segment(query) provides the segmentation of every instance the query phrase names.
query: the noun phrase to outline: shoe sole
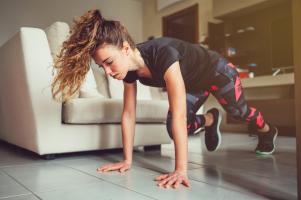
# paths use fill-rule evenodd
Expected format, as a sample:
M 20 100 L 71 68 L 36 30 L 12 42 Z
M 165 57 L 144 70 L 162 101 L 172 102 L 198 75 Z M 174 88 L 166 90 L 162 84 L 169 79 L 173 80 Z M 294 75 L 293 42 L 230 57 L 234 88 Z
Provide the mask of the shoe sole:
M 276 148 L 275 142 L 278 135 L 278 130 L 276 127 L 276 134 L 274 135 L 273 142 L 274 147 L 272 151 L 268 152 L 262 152 L 258 150 L 256 150 L 256 154 L 261 155 L 269 155 L 273 154 Z
M 196 129 L 193 133 L 192 135 L 196 135 L 205 130 L 204 127 L 199 127 L 201 128 Z
M 219 115 L 218 114 L 218 119 L 217 128 L 218 126 L 217 131 L 218 139 L 218 143 L 215 149 L 213 150 L 207 150 L 211 152 L 218 150 L 219 147 L 221 143 L 222 138 L 221 140 L 220 125 L 222 118 L 220 111 L 218 109 Z M 205 133 L 205 138 L 206 136 L 206 131 Z

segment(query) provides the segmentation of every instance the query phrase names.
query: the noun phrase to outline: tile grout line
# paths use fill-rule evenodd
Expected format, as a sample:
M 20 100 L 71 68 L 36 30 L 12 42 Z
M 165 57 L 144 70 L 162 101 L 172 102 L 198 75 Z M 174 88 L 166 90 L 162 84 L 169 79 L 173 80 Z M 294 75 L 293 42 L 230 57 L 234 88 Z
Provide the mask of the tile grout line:
M 223 186 L 219 185 L 211 184 L 207 182 L 202 181 L 195 179 L 191 178 L 189 179 L 197 182 L 205 183 L 203 184 L 209 185 L 213 187 L 216 187 L 226 190 L 239 193 L 241 194 L 248 195 L 248 193 L 233 189 Z
M 30 192 L 31 192 L 31 194 L 35 196 L 37 198 L 41 200 L 42 200 L 37 194 L 28 188 L 16 179 L 12 176 L 10 175 L 5 171 L 1 170 L 2 171 L 4 171 L 2 172 L 11 178 L 17 183 L 21 186 L 23 187 Z
M 24 163 L 16 164 L 6 165 L 0 166 L 0 170 L 6 168 L 12 167 L 16 167 L 30 165 L 37 165 L 49 163 L 52 161 L 44 161 L 46 162 L 42 161 L 37 161 L 39 162 L 29 163 Z
M 3 200 L 11 198 L 19 197 L 31 195 L 33 194 L 31 193 L 27 194 L 23 194 L 17 195 L 12 195 L 5 197 L 0 198 L 0 200 Z
M 57 163 L 59 165 L 72 169 L 87 175 L 101 180 L 105 182 L 109 183 L 118 187 L 120 187 L 128 190 L 138 194 L 146 197 L 152 199 L 157 200 L 159 200 L 155 198 L 142 193 L 136 191 L 128 188 L 121 185 L 119 185 L 113 182 L 108 181 L 104 179 L 93 175 L 86 172 L 72 167 Z

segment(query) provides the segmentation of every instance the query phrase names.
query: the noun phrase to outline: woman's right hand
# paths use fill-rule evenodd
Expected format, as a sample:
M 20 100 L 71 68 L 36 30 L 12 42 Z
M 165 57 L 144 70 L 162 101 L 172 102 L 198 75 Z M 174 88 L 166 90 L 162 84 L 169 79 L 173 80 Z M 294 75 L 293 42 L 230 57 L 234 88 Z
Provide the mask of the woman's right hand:
M 121 161 L 121 162 L 109 164 L 104 165 L 98 168 L 97 169 L 98 172 L 102 172 L 115 171 L 124 172 L 130 169 L 131 165 L 131 163 L 127 161 Z

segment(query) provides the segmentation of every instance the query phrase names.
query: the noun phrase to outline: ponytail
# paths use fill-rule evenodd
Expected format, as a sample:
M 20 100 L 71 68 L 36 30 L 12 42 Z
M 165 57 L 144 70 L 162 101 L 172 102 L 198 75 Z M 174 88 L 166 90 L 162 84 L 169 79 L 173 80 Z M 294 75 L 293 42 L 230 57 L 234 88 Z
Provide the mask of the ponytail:
M 71 98 L 79 89 L 84 80 L 86 75 L 90 68 L 91 59 L 94 54 L 96 49 L 100 47 L 104 44 L 109 44 L 117 47 L 122 48 L 124 41 L 127 41 L 130 45 L 132 49 L 135 49 L 135 44 L 125 27 L 121 25 L 121 23 L 117 21 L 107 20 L 102 16 L 99 10 L 90 10 L 83 15 L 78 19 L 74 20 L 74 24 L 71 28 L 69 38 L 65 41 L 59 54 L 55 60 L 54 67 L 57 73 L 55 76 L 51 86 L 52 88 L 52 94 L 53 98 L 59 101 L 65 101 Z

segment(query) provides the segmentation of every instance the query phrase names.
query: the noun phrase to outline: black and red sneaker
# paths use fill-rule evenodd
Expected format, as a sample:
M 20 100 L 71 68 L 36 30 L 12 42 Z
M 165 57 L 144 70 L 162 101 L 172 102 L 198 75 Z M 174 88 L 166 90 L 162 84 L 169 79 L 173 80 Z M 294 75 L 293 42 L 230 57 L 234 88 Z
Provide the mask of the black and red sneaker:
M 263 155 L 269 155 L 274 153 L 275 149 L 275 142 L 278 134 L 278 130 L 276 127 L 269 125 L 270 128 L 268 132 L 266 133 L 257 131 L 258 140 L 258 144 L 255 150 L 256 154 Z
M 216 108 L 213 108 L 208 111 L 207 112 L 207 113 L 211 113 L 213 116 L 213 124 L 209 126 L 205 126 L 205 144 L 207 148 L 208 151 L 216 151 L 219 147 L 221 143 L 220 122 L 221 124 L 222 118 L 220 111 Z

